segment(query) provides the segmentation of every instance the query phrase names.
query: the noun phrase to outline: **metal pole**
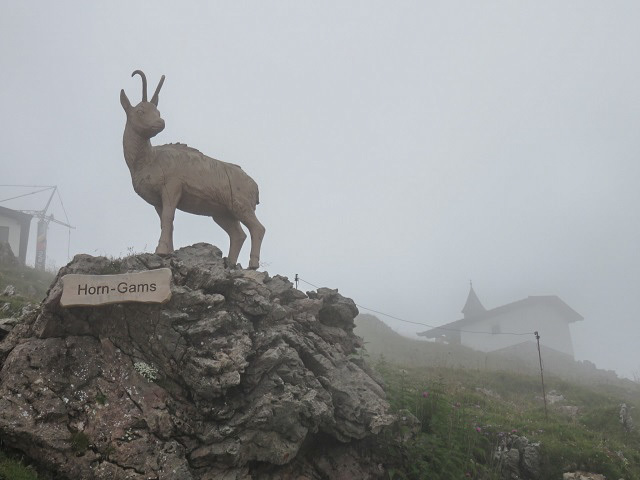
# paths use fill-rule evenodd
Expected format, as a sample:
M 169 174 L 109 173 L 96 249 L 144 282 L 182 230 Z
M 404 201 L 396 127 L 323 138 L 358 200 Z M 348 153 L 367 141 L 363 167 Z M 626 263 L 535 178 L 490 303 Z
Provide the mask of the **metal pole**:
M 298 285 L 299 279 L 298 274 L 295 274 L 295 288 L 298 289 Z
M 47 234 L 48 226 L 49 223 L 46 217 L 42 216 L 39 220 L 37 224 L 36 254 L 35 263 L 35 270 L 45 271 L 46 267 Z
M 540 370 L 541 376 L 542 388 L 544 404 L 545 412 L 545 418 L 548 419 L 547 403 L 545 389 L 543 372 L 543 368 L 541 356 L 540 344 L 539 339 L 540 341 L 540 335 L 539 337 L 538 331 L 534 332 L 534 333 L 536 337 L 539 357 Z

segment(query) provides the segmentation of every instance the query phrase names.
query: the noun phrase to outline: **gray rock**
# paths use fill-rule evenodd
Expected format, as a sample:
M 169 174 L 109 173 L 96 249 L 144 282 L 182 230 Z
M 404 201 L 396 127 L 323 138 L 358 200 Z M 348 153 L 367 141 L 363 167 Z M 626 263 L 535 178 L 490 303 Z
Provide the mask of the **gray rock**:
M 220 250 L 210 245 L 198 244 L 165 256 L 142 254 L 119 260 L 79 255 L 61 271 L 38 311 L 23 318 L 0 343 L 0 434 L 6 446 L 21 451 L 41 465 L 66 478 L 109 479 L 113 478 L 191 480 L 265 478 L 383 478 L 385 473 L 366 445 L 379 433 L 396 424 L 380 385 L 351 357 L 363 343 L 353 332 L 356 305 L 335 290 L 321 289 L 307 297 L 283 277 L 225 267 Z M 111 274 L 162 267 L 172 269 L 172 298 L 165 304 L 116 304 L 93 307 L 60 307 L 63 274 Z
M 526 436 L 510 435 L 502 440 L 494 456 L 501 467 L 501 473 L 503 480 L 540 480 L 541 476 L 541 456 L 539 443 L 530 443 Z
M 22 307 L 22 309 L 20 315 L 21 318 L 31 314 L 34 313 L 37 307 L 36 305 L 29 303 Z
M 562 406 L 557 407 L 558 411 L 571 417 L 576 417 L 579 411 L 579 407 L 577 406 L 564 405 Z
M 575 472 L 569 472 L 563 473 L 563 480 L 606 480 L 606 476 L 599 474 L 577 471 Z
M 522 454 L 527 446 L 529 445 L 529 442 L 527 438 L 523 436 L 518 436 L 512 435 L 512 437 L 511 448 L 515 448 L 516 449 Z
M 16 324 L 17 320 L 13 318 L 2 318 L 4 319 L 0 319 L 0 340 L 2 340 L 13 328 Z
M 522 455 L 522 467 L 524 478 L 539 479 L 541 475 L 541 456 L 538 444 L 530 444 L 525 446 Z
M 502 465 L 502 478 L 505 480 L 515 480 L 520 479 L 520 454 L 517 448 L 513 448 L 502 453 L 501 457 Z
M 420 431 L 421 425 L 419 420 L 407 409 L 402 409 L 398 411 L 398 426 L 400 426 L 399 432 L 397 433 L 397 437 L 400 442 L 405 443 L 413 440 L 417 436 Z
M 7 296 L 13 296 L 16 294 L 16 290 L 14 286 L 12 285 L 7 285 L 4 290 L 3 289 L 2 295 Z
M 15 318 L 9 317 L 10 318 L 6 318 L 0 319 L 0 326 L 4 326 L 12 328 L 17 324 L 19 323 L 19 320 Z
M 564 402 L 565 401 L 565 397 L 561 394 L 555 390 L 551 390 L 551 391 L 547 393 L 547 402 L 552 405 L 556 403 Z
M 486 396 L 493 398 L 499 399 L 501 398 L 499 394 L 489 389 L 482 387 L 476 387 L 475 390 L 480 393 L 484 394 Z
M 631 432 L 634 428 L 633 419 L 631 415 L 631 407 L 627 406 L 624 402 L 620 407 L 619 418 L 621 423 L 623 427 L 627 432 Z

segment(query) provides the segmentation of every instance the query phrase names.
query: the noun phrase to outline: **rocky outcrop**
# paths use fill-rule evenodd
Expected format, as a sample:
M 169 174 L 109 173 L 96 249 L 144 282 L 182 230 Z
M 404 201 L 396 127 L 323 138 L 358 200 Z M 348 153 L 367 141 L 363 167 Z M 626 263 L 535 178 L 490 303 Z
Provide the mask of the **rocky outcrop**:
M 501 438 L 495 455 L 495 459 L 500 466 L 502 478 L 505 480 L 518 480 L 522 479 L 531 480 L 539 480 L 541 477 L 541 456 L 539 443 L 530 443 L 526 437 L 512 434 Z
M 39 310 L 24 317 L 0 344 L 0 436 L 5 446 L 19 450 L 63 479 L 155 479 L 184 480 L 300 478 L 361 479 L 383 477 L 384 468 L 372 447 L 376 435 L 393 422 L 382 388 L 355 354 L 362 340 L 352 333 L 357 309 L 352 300 L 343 297 L 335 290 L 322 288 L 304 295 L 284 277 L 248 270 L 227 270 L 218 248 L 199 243 L 164 257 L 146 253 L 118 260 L 80 255 L 62 269 Z M 163 305 L 134 303 L 86 307 L 61 308 L 60 301 L 63 274 L 111 274 L 163 268 L 172 269 L 171 300 Z
M 627 432 L 631 432 L 634 430 L 634 426 L 633 419 L 631 415 L 631 407 L 627 406 L 624 402 L 620 407 L 619 418 L 620 422 L 623 427 Z
M 606 477 L 603 475 L 578 471 L 576 472 L 569 472 L 563 474 L 563 480 L 606 480 Z
M 553 408 L 558 412 L 562 414 L 575 419 L 580 411 L 579 407 L 574 405 L 567 405 L 567 400 L 562 393 L 555 390 L 550 390 L 546 395 L 546 401 L 549 406 Z M 536 398 L 543 403 L 544 399 L 543 398 L 537 396 Z
M 14 327 L 18 322 L 18 320 L 14 318 L 0 318 L 0 340 L 2 340 Z

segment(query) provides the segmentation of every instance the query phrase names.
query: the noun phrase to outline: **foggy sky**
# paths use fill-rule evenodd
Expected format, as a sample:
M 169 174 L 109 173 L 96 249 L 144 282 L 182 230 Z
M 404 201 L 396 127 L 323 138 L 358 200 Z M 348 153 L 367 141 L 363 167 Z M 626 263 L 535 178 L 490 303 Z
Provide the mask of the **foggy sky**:
M 636 213 L 640 200 L 640 28 L 640 5 L 637 1 L 435 2 L 316 2 L 295 0 L 231 2 L 1 2 L 0 7 L 0 138 L 2 146 L 0 184 L 58 185 L 72 225 L 70 252 L 118 256 L 155 249 L 160 225 L 154 210 L 134 193 L 121 149 L 125 115 L 118 100 L 121 87 L 135 105 L 141 98 L 141 79 L 129 76 L 135 68 L 145 71 L 151 92 L 163 73 L 167 76 L 158 103 L 167 128 L 152 143 L 185 142 L 216 158 L 241 165 L 261 186 L 257 215 L 267 228 L 261 259 L 267 271 L 334 288 L 362 305 L 413 321 L 437 325 L 460 319 L 470 280 L 485 307 L 492 308 L 533 295 L 557 295 L 585 318 L 571 327 L 576 356 L 628 376 L 640 369 L 638 309 L 640 228 Z M 211 219 L 178 213 L 175 224 L 175 247 L 205 241 L 219 246 L 226 255 L 228 238 Z M 61 268 L 67 261 L 67 229 L 52 224 L 49 230 L 49 263 Z M 0 203 L 16 210 L 43 208 L 46 196 Z M 428 329 L 380 317 L 405 335 Z M 0 188 L 0 200 L 26 190 Z M 65 215 L 56 199 L 51 210 L 62 221 Z M 248 264 L 248 241 L 239 257 L 243 266 Z M 28 259 L 33 262 L 35 243 L 32 237 Z

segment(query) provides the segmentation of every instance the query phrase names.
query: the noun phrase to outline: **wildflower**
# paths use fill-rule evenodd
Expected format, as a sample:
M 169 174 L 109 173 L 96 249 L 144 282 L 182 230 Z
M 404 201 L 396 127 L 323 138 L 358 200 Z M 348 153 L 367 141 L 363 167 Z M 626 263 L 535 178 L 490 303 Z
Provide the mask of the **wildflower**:
M 475 428 L 476 432 L 480 433 L 482 431 L 481 427 L 478 426 Z
M 519 431 L 517 429 L 513 429 L 511 432 L 513 434 L 515 434 Z
M 427 391 L 423 391 L 422 396 L 424 398 L 428 398 L 429 396 L 429 392 Z

